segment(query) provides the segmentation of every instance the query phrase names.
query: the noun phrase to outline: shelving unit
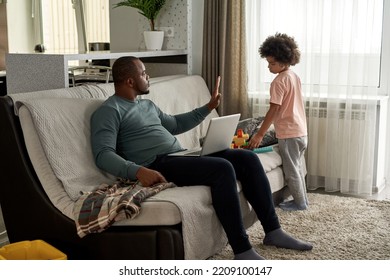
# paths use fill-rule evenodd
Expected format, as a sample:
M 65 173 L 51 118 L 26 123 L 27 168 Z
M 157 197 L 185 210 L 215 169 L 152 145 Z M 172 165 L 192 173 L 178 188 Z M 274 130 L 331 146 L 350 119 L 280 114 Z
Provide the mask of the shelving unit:
M 96 59 L 107 59 L 114 60 L 123 56 L 135 56 L 145 60 L 151 63 L 187 63 L 187 50 L 162 50 L 160 51 L 138 51 L 122 52 L 100 51 L 93 51 L 82 53 L 57 54 L 55 53 L 28 53 L 24 54 L 18 53 L 10 53 L 6 55 L 7 65 L 7 90 L 8 94 L 13 93 L 18 93 L 69 87 L 69 74 L 68 70 L 70 61 L 84 61 Z

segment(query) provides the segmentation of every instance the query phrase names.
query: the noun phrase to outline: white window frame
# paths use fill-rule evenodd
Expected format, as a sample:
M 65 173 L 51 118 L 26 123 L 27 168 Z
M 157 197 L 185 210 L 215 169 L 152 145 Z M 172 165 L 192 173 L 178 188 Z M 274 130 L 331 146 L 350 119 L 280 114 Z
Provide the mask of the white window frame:
M 379 92 L 381 95 L 385 95 L 390 96 L 390 0 L 384 0 L 383 14 L 382 44 L 381 57 L 380 75 Z

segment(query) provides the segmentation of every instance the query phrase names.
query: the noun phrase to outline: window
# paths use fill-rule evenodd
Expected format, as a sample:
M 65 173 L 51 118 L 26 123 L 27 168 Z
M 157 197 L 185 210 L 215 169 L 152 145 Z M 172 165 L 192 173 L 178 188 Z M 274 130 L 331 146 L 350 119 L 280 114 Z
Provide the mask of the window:
M 258 49 L 267 37 L 278 32 L 293 36 L 297 42 L 301 53 L 300 63 L 291 68 L 301 77 L 303 93 L 305 97 L 306 113 L 308 128 L 308 147 L 306 152 L 307 164 L 307 187 L 312 190 L 322 186 L 327 191 L 338 191 L 351 194 L 370 194 L 381 187 L 389 176 L 390 164 L 388 159 L 389 151 L 386 145 L 390 130 L 389 116 L 387 110 L 389 92 L 390 70 L 389 34 L 390 0 L 246 0 L 247 6 L 248 73 L 249 91 L 253 116 L 266 114 L 269 104 L 269 86 L 275 75 L 269 73 L 265 59 L 260 58 Z
M 94 42 L 109 42 L 110 38 L 109 29 L 109 0 L 65 0 L 59 1 L 45 0 L 41 0 L 42 22 L 42 30 L 43 42 L 47 51 L 64 53 L 78 52 L 79 48 L 78 32 L 83 32 L 83 28 L 76 19 L 76 12 L 81 11 L 81 15 L 85 21 L 85 35 L 87 43 Z M 83 4 L 83 9 L 80 10 L 79 5 Z
M 276 32 L 285 33 L 295 38 L 301 52 L 301 61 L 294 68 L 301 78 L 303 84 L 307 85 L 330 86 L 345 86 L 378 88 L 380 80 L 383 0 L 340 0 L 336 1 L 316 0 L 297 0 L 293 1 L 285 0 L 247 0 L 247 12 L 249 83 L 250 94 L 257 94 L 267 91 L 267 87 L 274 77 L 268 70 L 265 59 L 260 58 L 258 49 L 267 36 L 275 34 Z

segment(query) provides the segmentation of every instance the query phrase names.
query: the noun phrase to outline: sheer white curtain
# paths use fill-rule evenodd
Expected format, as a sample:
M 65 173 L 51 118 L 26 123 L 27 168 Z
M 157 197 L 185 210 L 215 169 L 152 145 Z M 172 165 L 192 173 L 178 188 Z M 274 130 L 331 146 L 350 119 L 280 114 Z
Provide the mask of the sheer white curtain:
M 264 115 L 268 107 L 269 85 L 274 77 L 268 70 L 266 61 L 259 56 L 258 49 L 265 38 L 278 32 L 287 34 L 294 37 L 298 43 L 301 53 L 301 62 L 292 69 L 301 77 L 307 108 L 309 148 L 306 153 L 308 174 L 307 185 L 309 189 L 323 188 L 327 191 L 336 191 L 353 194 L 371 194 L 382 177 L 377 179 L 378 115 L 380 102 L 384 97 L 378 95 L 378 90 L 380 73 L 383 0 L 246 0 L 247 14 L 249 85 L 249 96 L 253 102 L 253 115 Z
M 66 53 L 73 52 L 78 50 L 77 31 L 76 20 L 74 11 L 71 1 L 59 1 L 41 0 L 42 10 L 42 41 L 45 47 L 48 52 L 55 52 Z
M 58 1 L 48 0 L 41 0 L 42 22 L 42 33 L 43 43 L 47 51 L 52 52 L 66 53 L 77 52 L 79 47 L 78 38 L 78 31 L 81 32 L 81 28 L 76 25 L 76 17 L 74 7 L 79 0 L 62 0 Z M 110 42 L 109 11 L 109 0 L 83 0 L 84 8 L 84 13 L 86 29 L 86 34 L 87 42 Z

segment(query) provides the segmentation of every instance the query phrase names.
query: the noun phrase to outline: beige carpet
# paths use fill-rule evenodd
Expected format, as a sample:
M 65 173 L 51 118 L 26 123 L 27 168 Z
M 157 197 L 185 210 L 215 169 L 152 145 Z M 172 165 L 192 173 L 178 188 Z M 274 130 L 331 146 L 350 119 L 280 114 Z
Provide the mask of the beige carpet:
M 378 201 L 332 195 L 308 193 L 310 206 L 309 210 L 290 212 L 286 212 L 277 207 L 277 211 L 283 229 L 298 238 L 311 242 L 314 246 L 313 251 L 303 252 L 278 248 L 262 245 L 264 234 L 262 229 L 258 222 L 247 231 L 253 246 L 264 258 L 272 260 L 284 260 L 288 259 L 301 260 L 390 260 L 390 201 Z M 210 259 L 232 259 L 233 255 L 229 245 L 219 254 L 215 255 Z

